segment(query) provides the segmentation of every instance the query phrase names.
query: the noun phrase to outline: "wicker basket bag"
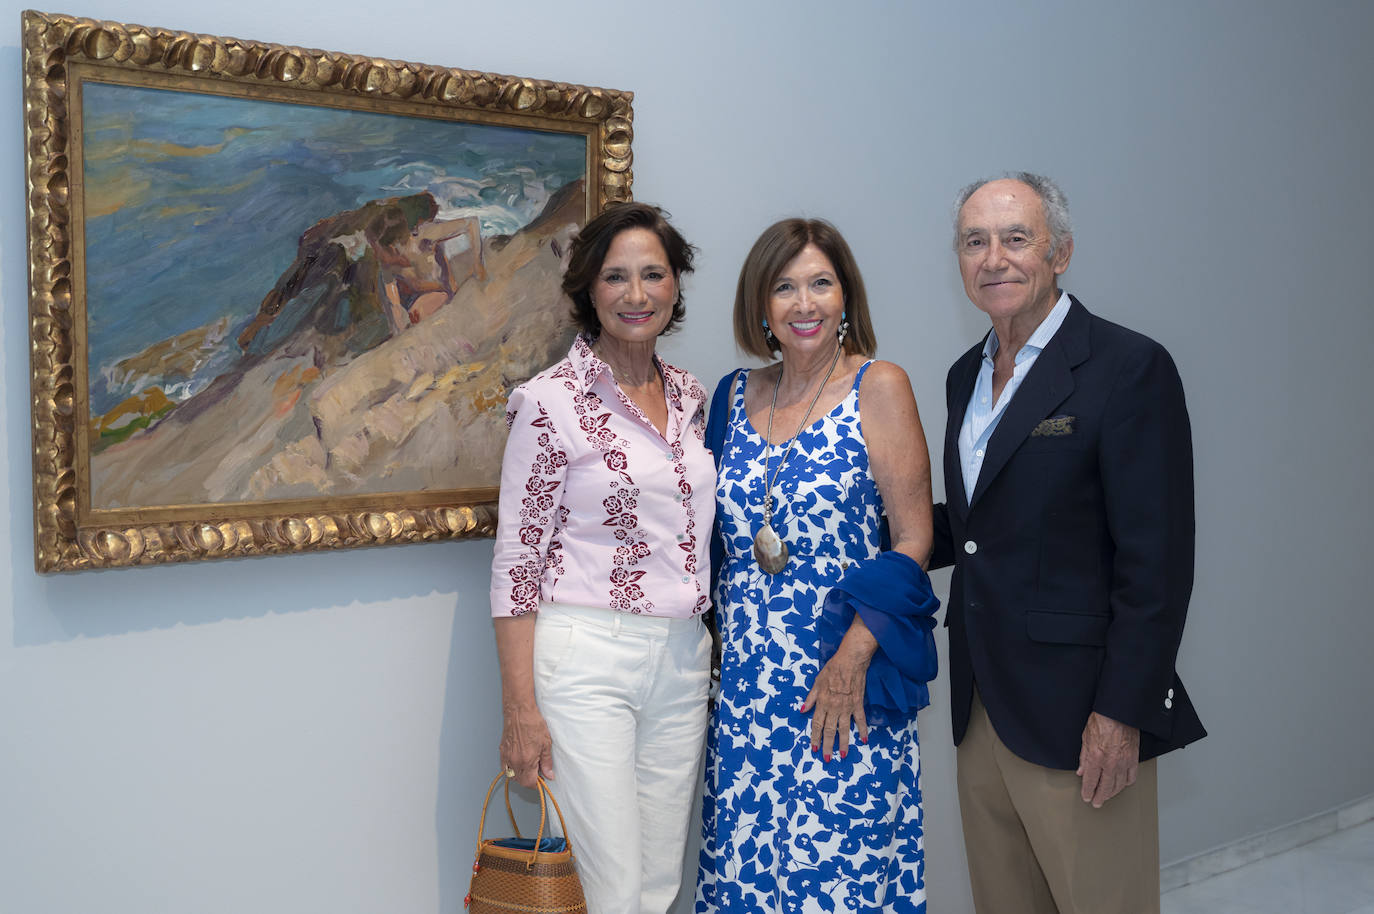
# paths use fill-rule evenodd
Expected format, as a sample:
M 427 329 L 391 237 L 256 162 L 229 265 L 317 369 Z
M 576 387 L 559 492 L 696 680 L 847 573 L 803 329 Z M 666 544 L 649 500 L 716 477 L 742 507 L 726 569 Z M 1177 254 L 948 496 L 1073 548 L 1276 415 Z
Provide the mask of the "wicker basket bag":
M 533 839 L 524 838 L 515 820 L 509 793 L 510 779 L 504 774 L 498 774 L 487 791 L 481 815 L 472 878 L 465 905 L 472 914 L 587 914 L 586 902 L 574 865 L 574 859 L 561 809 L 541 776 L 537 782 L 540 805 L 539 829 Z M 502 780 L 506 781 L 505 804 L 515 834 L 514 838 L 482 840 L 488 805 L 495 788 Z M 546 837 L 547 803 L 551 803 L 558 816 L 564 838 Z

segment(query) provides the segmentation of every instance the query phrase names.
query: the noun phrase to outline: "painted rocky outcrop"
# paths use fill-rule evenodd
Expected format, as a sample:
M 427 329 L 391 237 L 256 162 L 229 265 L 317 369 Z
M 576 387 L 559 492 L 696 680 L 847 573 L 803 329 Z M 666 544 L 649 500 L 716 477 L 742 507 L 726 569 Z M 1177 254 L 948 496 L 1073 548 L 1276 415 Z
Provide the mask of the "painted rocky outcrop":
M 152 346 L 145 356 L 203 357 L 207 338 L 232 349 L 228 368 L 201 391 L 171 408 L 144 390 L 120 406 L 124 417 L 148 407 L 127 439 L 92 452 L 92 504 L 96 509 L 219 503 L 496 486 L 505 436 L 504 403 L 511 388 L 562 356 L 571 338 L 567 301 L 559 292 L 561 258 L 585 211 L 585 190 L 578 180 L 553 195 L 542 213 L 514 235 L 481 238 L 460 220 L 440 220 L 427 193 L 376 201 L 324 220 L 302 234 L 296 260 L 265 295 L 255 317 L 228 333 L 221 326 L 184 341 Z

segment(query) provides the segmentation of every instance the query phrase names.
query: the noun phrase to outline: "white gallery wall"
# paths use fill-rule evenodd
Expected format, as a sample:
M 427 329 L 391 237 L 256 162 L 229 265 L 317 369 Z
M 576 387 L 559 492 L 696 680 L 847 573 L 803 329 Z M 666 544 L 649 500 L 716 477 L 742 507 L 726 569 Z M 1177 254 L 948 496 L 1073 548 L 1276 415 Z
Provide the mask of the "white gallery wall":
M 775 218 L 798 213 L 831 218 L 849 237 L 866 277 L 883 355 L 909 371 L 932 443 L 941 440 L 945 368 L 987 328 L 963 296 L 950 246 L 949 202 L 957 187 L 982 174 L 1020 167 L 1056 175 L 1070 196 L 1079 234 L 1066 286 L 1099 313 L 1159 338 L 1174 354 L 1187 386 L 1196 439 L 1198 578 L 1179 668 L 1212 735 L 1160 764 L 1162 860 L 1171 862 L 1374 795 L 1369 547 L 1374 540 L 1374 500 L 1366 473 L 1373 442 L 1363 367 L 1374 347 L 1370 252 L 1374 4 L 1221 0 L 1115 3 L 733 2 L 304 3 L 245 0 L 232 4 L 90 0 L 64 13 L 635 91 L 635 196 L 665 205 L 701 252 L 684 331 L 664 341 L 665 355 L 711 382 L 735 364 L 728 319 L 736 272 L 752 238 Z M 495 770 L 500 713 L 486 593 L 490 540 L 42 577 L 33 573 L 18 3 L 0 13 L 0 378 L 0 480 L 0 911 L 17 913 L 461 912 L 483 787 Z M 969 912 L 943 677 L 921 719 L 931 912 Z

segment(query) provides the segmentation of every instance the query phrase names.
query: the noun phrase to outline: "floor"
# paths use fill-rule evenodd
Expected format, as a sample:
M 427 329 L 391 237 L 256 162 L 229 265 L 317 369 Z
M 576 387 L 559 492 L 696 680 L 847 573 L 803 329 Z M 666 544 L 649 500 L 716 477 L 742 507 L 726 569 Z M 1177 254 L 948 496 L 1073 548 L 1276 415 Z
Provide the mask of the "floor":
M 1374 820 L 1335 833 L 1293 849 L 1168 892 L 1162 895 L 1162 914 L 1340 914 L 1374 914 Z

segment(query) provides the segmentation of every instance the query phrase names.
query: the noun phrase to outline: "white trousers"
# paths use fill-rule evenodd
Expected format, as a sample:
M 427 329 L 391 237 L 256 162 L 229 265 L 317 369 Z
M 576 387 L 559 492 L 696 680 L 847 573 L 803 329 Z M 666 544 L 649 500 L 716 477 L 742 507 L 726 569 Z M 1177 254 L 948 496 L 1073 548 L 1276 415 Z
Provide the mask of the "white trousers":
M 536 699 L 552 736 L 554 778 L 549 784 L 566 816 L 577 867 L 590 914 L 666 914 L 681 886 L 684 852 L 704 750 L 711 639 L 700 619 L 671 619 L 619 613 L 605 609 L 541 603 L 535 628 L 534 667 Z

